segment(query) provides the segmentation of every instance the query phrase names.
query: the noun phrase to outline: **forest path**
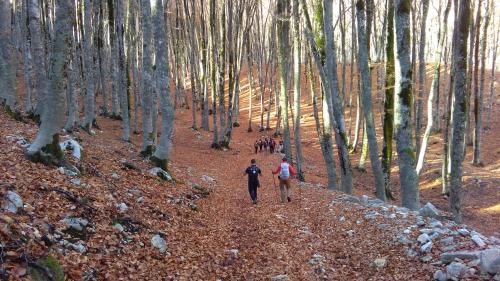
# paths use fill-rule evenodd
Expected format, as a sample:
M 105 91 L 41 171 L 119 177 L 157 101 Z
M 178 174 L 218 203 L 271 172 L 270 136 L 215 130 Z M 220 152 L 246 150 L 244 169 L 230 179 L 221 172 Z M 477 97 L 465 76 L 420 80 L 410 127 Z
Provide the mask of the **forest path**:
M 184 269 L 179 269 L 178 276 L 185 276 L 193 267 L 197 268 L 209 266 L 208 271 L 199 270 L 205 278 L 209 276 L 226 280 L 268 280 L 275 275 L 286 274 L 292 280 L 337 280 L 350 278 L 362 280 L 369 276 L 387 279 L 386 272 L 378 270 L 372 266 L 373 259 L 384 256 L 401 261 L 411 262 L 404 254 L 403 247 L 394 247 L 392 240 L 375 224 L 360 220 L 364 210 L 352 206 L 342 207 L 329 205 L 332 199 L 340 195 L 334 192 L 313 188 L 298 188 L 298 182 L 293 180 L 292 203 L 280 204 L 278 189 L 274 187 L 271 169 L 280 162 L 281 156 L 264 152 L 255 154 L 253 150 L 253 142 L 263 134 L 256 132 L 248 133 L 242 128 L 235 128 L 230 150 L 218 151 L 209 148 L 212 137 L 212 133 L 190 130 L 189 118 L 180 118 L 176 122 L 175 147 L 172 157 L 175 167 L 189 172 L 194 180 L 206 186 L 206 182 L 199 179 L 205 174 L 217 180 L 209 197 L 199 203 L 201 209 L 186 228 L 179 230 L 188 233 L 189 240 L 177 245 L 179 249 L 173 256 L 183 255 Z M 252 206 L 247 187 L 247 178 L 243 173 L 254 157 L 263 173 L 258 194 L 258 204 Z M 402 276 L 414 276 L 418 269 L 408 270 L 404 263 L 399 262 L 387 266 L 397 280 Z M 238 250 L 237 258 L 232 255 L 229 250 Z M 345 221 L 339 222 L 340 217 L 345 217 Z M 197 250 L 192 252 L 193 245 Z

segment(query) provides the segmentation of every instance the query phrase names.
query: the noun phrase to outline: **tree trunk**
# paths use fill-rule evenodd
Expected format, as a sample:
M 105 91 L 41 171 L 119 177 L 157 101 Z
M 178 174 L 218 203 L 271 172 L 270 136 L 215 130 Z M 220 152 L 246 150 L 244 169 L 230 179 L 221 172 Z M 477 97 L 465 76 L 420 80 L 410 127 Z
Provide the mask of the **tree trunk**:
M 451 6 L 451 0 L 447 0 L 448 3 L 446 7 L 443 23 L 443 31 L 438 36 L 438 48 L 435 54 L 435 62 L 433 79 L 428 97 L 427 108 L 427 124 L 420 150 L 418 152 L 418 160 L 416 168 L 417 174 L 419 176 L 423 167 L 425 155 L 427 150 L 428 142 L 433 127 L 434 119 L 433 111 L 434 97 L 436 96 L 439 86 L 439 74 L 443 51 L 444 51 L 444 44 L 446 39 L 448 14 Z M 423 86 L 425 83 L 423 79 L 425 75 L 425 70 L 420 65 L 419 74 L 419 88 L 420 98 L 423 98 L 424 87 Z M 425 65 L 424 55 L 420 53 L 419 58 L 420 63 Z M 425 42 L 425 35 L 423 31 L 421 34 L 421 40 Z M 421 27 L 425 27 L 424 23 Z M 420 46 L 422 48 L 422 42 Z
M 397 0 L 395 7 L 396 45 L 395 84 L 395 99 L 394 126 L 396 138 L 396 142 L 399 164 L 400 181 L 403 207 L 416 211 L 419 207 L 419 201 L 418 180 L 415 168 L 416 157 L 412 139 L 411 120 L 412 88 L 412 67 L 410 57 L 410 20 L 411 0 Z
M 166 21 L 164 17 L 164 7 L 162 4 L 162 0 L 156 0 L 156 7 L 154 15 L 155 52 L 156 62 L 157 84 L 158 93 L 160 97 L 161 117 L 162 120 L 160 140 L 156 150 L 152 158 L 151 158 L 154 164 L 166 171 L 168 170 L 168 162 L 170 158 L 173 143 L 174 111 L 170 98 L 170 87 L 168 71 L 168 49 L 167 44 L 168 40 L 166 30 Z M 165 1 L 164 5 L 167 6 L 169 2 Z
M 302 153 L 300 128 L 301 124 L 300 120 L 301 114 L 300 110 L 301 98 L 301 52 L 300 29 L 299 4 L 299 0 L 293 0 L 292 6 L 293 28 L 293 57 L 294 79 L 294 115 L 295 119 L 294 124 L 294 141 L 296 153 L 296 164 L 298 179 L 304 182 L 304 174 L 302 168 L 302 160 L 303 162 Z
M 74 5 L 72 1 L 56 1 L 56 6 L 55 43 L 52 50 L 53 52 L 51 62 L 49 86 L 46 97 L 43 101 L 45 104 L 44 108 L 48 108 L 41 117 L 41 125 L 35 140 L 31 143 L 27 149 L 27 157 L 34 162 L 41 162 L 48 165 L 55 164 L 59 164 L 64 155 L 61 151 L 59 145 L 59 138 L 58 134 L 64 123 L 64 89 L 65 67 L 68 62 L 70 37 L 74 16 Z
M 464 156 L 464 125 L 467 112 L 467 104 L 465 90 L 467 55 L 467 42 L 469 30 L 470 16 L 470 0 L 460 0 L 458 19 L 454 28 L 456 35 L 456 51 L 453 60 L 455 77 L 453 87 L 453 102 L 452 113 L 453 123 L 451 137 L 451 172 L 450 176 L 451 180 L 450 191 L 450 208 L 456 223 L 462 223 L 461 206 L 462 164 Z
M 389 0 L 387 3 L 387 30 L 386 55 L 387 59 L 386 66 L 384 110 L 383 125 L 383 135 L 382 164 L 386 194 L 388 198 L 393 198 L 390 187 L 390 179 L 392 160 L 392 153 L 393 144 L 392 144 L 394 128 L 394 97 L 395 75 L 394 44 L 394 1 Z
M 216 10 L 215 0 L 210 0 L 210 47 L 212 51 L 211 59 L 210 63 L 211 69 L 211 78 L 212 100 L 212 106 L 213 128 L 213 135 L 212 148 L 219 148 L 217 121 L 217 85 L 216 77 L 217 69 L 216 70 L 218 47 L 218 42 L 216 26 Z M 220 130 L 223 130 L 222 126 Z
M 473 161 L 472 161 L 475 166 L 482 166 L 481 153 L 481 136 L 483 125 L 483 120 L 482 116 L 483 108 L 484 84 L 485 80 L 485 66 L 487 43 L 487 33 L 490 19 L 490 15 L 493 11 L 490 11 L 490 2 L 491 1 L 487 0 L 486 12 L 483 29 L 481 49 L 481 65 L 479 85 L 479 93 L 475 97 L 474 106 L 475 126 L 474 130 L 473 151 Z
M 371 79 L 369 65 L 367 43 L 368 38 L 366 37 L 367 33 L 365 29 L 365 7 L 363 0 L 358 0 L 356 5 L 357 11 L 358 41 L 358 60 L 360 72 L 362 77 L 363 95 L 362 99 L 365 118 L 365 131 L 368 139 L 370 159 L 375 180 L 375 185 L 376 193 L 378 198 L 385 201 L 386 198 L 383 173 L 379 157 L 379 152 L 376 137 L 375 127 L 371 104 L 372 106 L 371 95 Z
M 120 98 L 120 106 L 122 110 L 123 129 L 122 138 L 125 141 L 130 141 L 130 115 L 129 102 L 130 88 L 128 87 L 129 75 L 129 67 L 126 67 L 125 56 L 124 36 L 125 36 L 124 20 L 125 2 L 124 0 L 117 0 L 117 11 L 116 26 L 117 34 L 118 56 L 118 80 L 119 86 L 118 86 Z
M 37 101 L 34 115 L 38 115 L 40 117 L 43 113 L 45 97 L 47 89 L 47 79 L 46 70 L 44 44 L 42 38 L 42 33 L 40 15 L 39 0 L 28 0 L 28 6 L 29 32 L 30 33 L 33 68 L 34 69 L 32 94 L 36 99 Z
M 490 94 L 488 100 L 488 104 L 487 123 L 485 127 L 485 129 L 491 129 L 491 122 L 492 110 L 494 103 L 495 92 L 496 76 L 495 68 L 496 66 L 497 53 L 498 49 L 500 34 L 500 28 L 496 27 L 498 28 L 495 36 L 493 48 L 492 46 L 492 64 L 491 68 L 490 87 Z
M 425 85 L 425 67 L 426 69 L 425 57 L 426 37 L 427 29 L 426 31 L 427 16 L 429 8 L 429 0 L 422 0 L 422 9 L 420 32 L 420 37 L 418 55 L 418 63 L 419 67 L 418 72 L 418 94 L 416 106 L 415 138 L 416 146 L 416 155 L 420 155 L 420 145 L 421 147 L 420 134 L 421 128 L 422 126 L 423 104 Z
M 141 155 L 148 157 L 152 155 L 155 149 L 154 141 L 155 137 L 153 133 L 152 113 L 153 103 L 153 91 L 152 82 L 153 74 L 152 55 L 154 52 L 152 37 L 151 10 L 150 1 L 146 0 L 141 2 L 143 41 L 143 54 L 141 82 L 142 110 L 142 136 Z

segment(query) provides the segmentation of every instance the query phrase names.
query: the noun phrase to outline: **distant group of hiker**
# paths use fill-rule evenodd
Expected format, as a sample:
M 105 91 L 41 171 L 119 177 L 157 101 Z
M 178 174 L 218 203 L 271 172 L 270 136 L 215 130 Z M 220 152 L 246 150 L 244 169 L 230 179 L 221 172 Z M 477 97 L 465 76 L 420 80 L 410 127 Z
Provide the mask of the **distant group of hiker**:
M 292 165 L 288 163 L 288 161 L 285 156 L 279 166 L 272 170 L 273 180 L 274 182 L 274 175 L 278 174 L 280 193 L 280 198 L 282 203 L 291 202 L 291 178 L 297 174 L 296 171 Z M 248 188 L 251 199 L 253 204 L 257 204 L 257 189 L 261 186 L 258 178 L 262 176 L 261 168 L 257 167 L 256 160 L 252 158 L 251 165 L 245 170 L 245 174 L 248 175 Z M 274 184 L 276 189 L 276 183 Z
M 265 136 L 262 136 L 262 137 L 256 140 L 254 144 L 254 150 L 256 155 L 259 152 L 268 152 L 272 154 L 275 153 L 281 153 L 283 149 L 283 141 L 281 138 L 278 144 L 276 142 L 273 138 Z

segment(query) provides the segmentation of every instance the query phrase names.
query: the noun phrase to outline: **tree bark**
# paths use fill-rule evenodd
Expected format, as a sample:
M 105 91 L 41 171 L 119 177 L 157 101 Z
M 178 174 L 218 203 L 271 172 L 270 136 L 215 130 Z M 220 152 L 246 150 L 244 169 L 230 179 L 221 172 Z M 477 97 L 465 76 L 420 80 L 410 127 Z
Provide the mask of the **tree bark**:
M 467 42 L 469 30 L 470 18 L 470 0 L 460 0 L 458 19 L 457 23 L 454 28 L 456 35 L 456 51 L 453 60 L 455 77 L 453 87 L 453 106 L 452 111 L 453 123 L 451 135 L 451 157 L 450 207 L 454 220 L 458 223 L 462 223 L 461 204 L 462 166 L 464 155 L 464 125 L 467 112 L 467 98 L 465 93 L 465 89 L 467 57 Z
M 415 168 L 416 157 L 412 139 L 411 116 L 412 92 L 412 67 L 410 57 L 410 20 L 411 0 L 397 0 L 395 7 L 396 46 L 395 83 L 395 100 L 394 125 L 399 164 L 400 181 L 403 207 L 416 211 L 419 207 L 419 201 L 418 180 Z

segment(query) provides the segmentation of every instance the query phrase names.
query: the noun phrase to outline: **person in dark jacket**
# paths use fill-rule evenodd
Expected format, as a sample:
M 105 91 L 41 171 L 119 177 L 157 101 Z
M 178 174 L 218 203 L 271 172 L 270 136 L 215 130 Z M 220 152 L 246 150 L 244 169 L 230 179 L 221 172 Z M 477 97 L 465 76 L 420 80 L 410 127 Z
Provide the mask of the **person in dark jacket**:
M 250 166 L 245 170 L 245 174 L 248 175 L 248 188 L 251 199 L 253 204 L 257 204 L 257 188 L 260 187 L 259 178 L 259 176 L 262 176 L 262 172 L 261 172 L 260 168 L 257 167 L 255 158 L 254 160 L 253 158 L 251 161 L 251 166 Z

